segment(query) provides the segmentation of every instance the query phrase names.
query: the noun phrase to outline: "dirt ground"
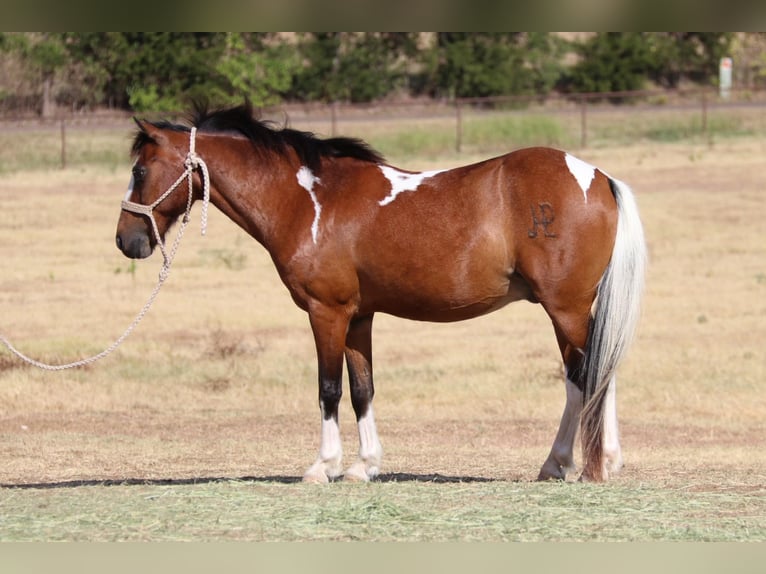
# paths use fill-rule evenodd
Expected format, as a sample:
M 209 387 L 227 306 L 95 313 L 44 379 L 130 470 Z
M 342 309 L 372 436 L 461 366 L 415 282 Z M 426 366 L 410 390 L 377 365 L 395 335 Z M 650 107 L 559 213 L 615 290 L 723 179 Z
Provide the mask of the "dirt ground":
M 213 218 L 208 232 L 218 244 L 190 238 L 180 247 L 190 258 L 175 270 L 163 302 L 116 356 L 76 373 L 46 374 L 20 365 L 0 351 L 0 485 L 60 485 L 75 481 L 175 481 L 249 477 L 297 480 L 315 455 L 320 435 L 313 353 L 307 320 L 293 306 L 260 246 L 244 244 L 231 223 Z M 633 185 L 641 209 L 649 243 L 651 261 L 643 323 L 636 345 L 620 373 L 618 405 L 626 466 L 618 481 L 664 484 L 674 488 L 752 492 L 766 485 L 766 378 L 766 228 L 762 215 L 766 206 L 766 155 L 760 141 L 721 142 L 712 147 L 670 146 L 584 151 L 578 155 Z M 384 450 L 383 479 L 534 480 L 553 440 L 565 398 L 551 328 L 543 313 L 522 302 L 473 323 L 437 327 L 376 317 L 376 414 Z M 0 331 L 49 356 L 67 356 L 92 333 L 118 333 L 148 293 L 155 269 L 147 264 L 125 288 L 110 274 L 108 287 L 101 289 L 97 269 L 81 284 L 65 268 L 79 263 L 76 237 L 48 257 L 62 263 L 39 267 L 4 240 Z M 0 197 L 40 201 L 46 210 L 89 192 L 76 181 L 68 186 L 43 178 L 34 182 L 14 180 L 0 184 Z M 48 329 L 49 314 L 28 312 L 29 304 L 76 307 L 99 291 L 91 310 L 83 313 L 76 342 L 65 343 L 67 314 Z M 107 229 L 116 219 L 123 174 L 97 183 L 107 194 L 92 217 Z M 244 271 L 210 264 L 202 255 L 234 245 L 247 254 Z M 343 398 L 341 421 L 347 465 L 354 459 L 357 438 L 348 397 Z M 6 212 L 1 220 L 4 238 L 20 236 L 9 230 L 16 212 Z M 129 265 L 110 252 L 99 264 L 104 268 Z M 109 311 L 108 301 L 125 297 L 117 312 Z M 207 306 L 207 294 L 218 289 L 225 293 Z M 43 241 L 45 236 L 30 235 L 26 242 Z M 54 273 L 57 281 L 38 280 Z M 61 224 L 51 215 L 51 229 Z

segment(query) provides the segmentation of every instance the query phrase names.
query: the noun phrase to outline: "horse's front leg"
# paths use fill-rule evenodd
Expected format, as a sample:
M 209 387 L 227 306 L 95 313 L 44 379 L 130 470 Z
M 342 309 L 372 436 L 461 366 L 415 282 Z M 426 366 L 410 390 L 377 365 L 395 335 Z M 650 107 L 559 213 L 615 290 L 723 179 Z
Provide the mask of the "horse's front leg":
M 341 474 L 342 448 L 338 419 L 338 407 L 342 393 L 342 369 L 346 335 L 349 323 L 348 318 L 343 314 L 323 307 L 310 312 L 310 319 L 316 345 L 318 361 L 319 395 L 319 402 L 321 414 L 321 441 L 318 456 L 315 462 L 306 472 L 303 478 L 304 482 L 326 483 Z
M 346 480 L 368 481 L 378 475 L 382 456 L 382 449 L 377 433 L 372 405 L 374 393 L 371 334 L 373 316 L 353 320 L 350 325 L 347 337 L 345 354 L 349 372 L 351 399 L 357 420 L 359 435 L 359 459 L 343 474 Z

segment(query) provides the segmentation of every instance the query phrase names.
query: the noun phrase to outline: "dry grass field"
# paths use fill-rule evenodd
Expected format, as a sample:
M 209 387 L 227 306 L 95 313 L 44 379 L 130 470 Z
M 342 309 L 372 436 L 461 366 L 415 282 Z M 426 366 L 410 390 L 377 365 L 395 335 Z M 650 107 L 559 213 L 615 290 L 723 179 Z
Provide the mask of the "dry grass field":
M 578 155 L 634 186 L 651 251 L 645 306 L 638 338 L 618 377 L 618 406 L 626 465 L 621 475 L 606 486 L 532 483 L 552 443 L 565 398 L 552 328 L 540 307 L 520 302 L 479 320 L 447 325 L 416 323 L 384 316 L 375 317 L 376 413 L 385 453 L 381 481 L 372 484 L 311 487 L 294 483 L 314 458 L 319 432 L 314 348 L 306 316 L 293 305 L 264 250 L 220 214 L 211 211 L 207 237 L 199 237 L 198 218 L 189 226 L 169 280 L 144 322 L 116 353 L 91 367 L 53 374 L 25 366 L 0 349 L 0 540 L 183 539 L 552 540 L 622 539 L 766 540 L 766 142 L 741 137 L 704 144 L 676 143 L 582 150 Z M 157 278 L 159 255 L 133 264 L 114 248 L 114 231 L 129 169 L 92 168 L 7 174 L 0 182 L 0 331 L 21 350 L 44 361 L 65 362 L 98 352 L 118 337 L 143 304 Z M 358 440 L 348 395 L 341 404 L 341 425 L 347 462 L 355 455 Z M 392 157 L 392 162 L 414 170 L 446 166 L 444 161 Z M 448 157 L 447 166 L 480 159 Z

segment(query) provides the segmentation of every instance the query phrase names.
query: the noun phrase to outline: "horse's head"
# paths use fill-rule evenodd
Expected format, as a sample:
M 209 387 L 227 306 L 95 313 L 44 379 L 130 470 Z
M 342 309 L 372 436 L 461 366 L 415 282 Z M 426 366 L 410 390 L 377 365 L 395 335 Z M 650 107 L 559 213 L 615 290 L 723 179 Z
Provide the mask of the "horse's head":
M 191 199 L 184 178 L 179 176 L 193 172 L 195 165 L 190 165 L 190 158 L 195 157 L 193 150 L 193 133 L 191 141 L 189 132 L 174 126 L 167 126 L 135 120 L 139 128 L 133 144 L 134 163 L 129 187 L 123 203 L 116 231 L 116 245 L 129 258 L 145 258 L 152 254 L 155 247 L 159 244 L 164 254 L 164 238 L 167 231 L 177 218 L 187 210 Z M 194 175 L 195 193 L 199 185 L 199 178 Z

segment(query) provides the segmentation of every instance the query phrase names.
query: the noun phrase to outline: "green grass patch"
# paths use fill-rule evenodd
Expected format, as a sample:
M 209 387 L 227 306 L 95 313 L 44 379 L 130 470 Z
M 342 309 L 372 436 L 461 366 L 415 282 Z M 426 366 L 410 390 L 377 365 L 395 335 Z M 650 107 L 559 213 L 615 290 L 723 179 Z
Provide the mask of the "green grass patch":
M 368 142 L 376 149 L 380 150 L 385 156 L 398 157 L 410 157 L 414 156 L 427 157 L 434 157 L 453 152 L 455 148 L 455 127 L 448 122 L 442 124 L 428 125 L 411 128 L 401 127 L 403 128 L 371 135 Z
M 100 128 L 96 129 L 71 128 L 66 131 L 64 148 L 66 152 L 62 158 L 62 137 L 59 129 L 52 127 L 47 129 L 36 129 L 13 131 L 0 131 L 0 173 L 9 173 L 23 171 L 40 171 L 61 169 L 64 162 L 67 168 L 82 168 L 90 166 L 99 166 L 113 172 L 129 165 L 130 136 L 129 130 Z
M 704 128 L 701 117 L 694 117 L 689 119 L 664 122 L 660 124 L 651 125 L 646 128 L 643 136 L 651 141 L 666 143 L 679 142 L 696 138 L 705 134 Z M 745 126 L 739 118 L 733 117 L 715 117 L 709 119 L 707 129 L 710 136 L 729 137 L 738 137 L 754 135 L 756 131 Z
M 568 133 L 559 120 L 549 115 L 531 114 L 499 114 L 488 117 L 471 118 L 465 122 L 464 137 L 464 144 L 468 147 L 473 147 L 480 151 L 506 148 L 510 150 L 515 148 L 540 145 L 558 147 L 569 147 L 574 145 L 574 140 Z
M 460 145 L 461 152 L 476 153 L 500 153 L 523 147 L 539 145 L 562 147 L 573 146 L 578 135 L 570 133 L 557 118 L 542 114 L 524 114 L 501 112 L 490 112 L 481 114 L 465 114 L 463 118 Z M 392 158 L 406 158 L 414 156 L 429 158 L 449 156 L 457 152 L 457 126 L 455 118 L 444 118 L 439 121 L 406 123 L 398 122 L 384 132 L 374 133 L 369 137 L 370 144 Z
M 761 493 L 691 492 L 636 485 L 593 485 L 562 483 L 438 483 L 413 481 L 360 484 L 337 483 L 326 486 L 235 480 L 192 485 L 139 485 L 67 487 L 51 489 L 5 489 L 0 492 L 0 536 L 3 541 L 188 541 L 192 540 L 307 541 L 766 541 L 766 500 Z
M 626 108 L 621 114 L 615 110 L 601 111 L 592 111 L 587 118 L 587 138 L 589 147 L 600 148 L 621 145 L 629 146 L 639 142 L 670 143 L 703 143 L 710 142 L 717 138 L 726 138 L 751 137 L 758 134 L 763 123 L 756 110 L 729 110 L 725 112 L 718 110 L 710 110 L 705 120 L 700 110 L 677 110 L 658 108 L 652 112 L 632 111 Z
M 455 158 L 459 140 L 461 154 L 498 154 L 517 148 L 540 145 L 570 149 L 581 146 L 583 126 L 579 112 L 551 110 L 475 110 L 464 108 L 460 130 L 455 115 L 415 118 L 393 116 L 344 124 L 344 135 L 362 137 L 394 162 L 416 157 L 426 159 Z M 648 142 L 666 143 L 703 141 L 718 137 L 749 137 L 762 133 L 764 125 L 763 111 L 759 108 L 727 109 L 710 108 L 707 113 L 707 132 L 703 125 L 702 110 L 696 108 L 674 109 L 658 106 L 648 109 L 637 109 L 630 106 L 589 108 L 585 122 L 587 147 L 599 148 Z M 0 130 L 0 173 L 61 169 L 63 162 L 70 169 L 98 166 L 112 172 L 127 167 L 132 125 L 126 120 L 124 128 L 104 125 L 90 127 L 68 126 L 65 138 L 65 154 L 62 158 L 62 134 L 57 124 L 41 127 Z

